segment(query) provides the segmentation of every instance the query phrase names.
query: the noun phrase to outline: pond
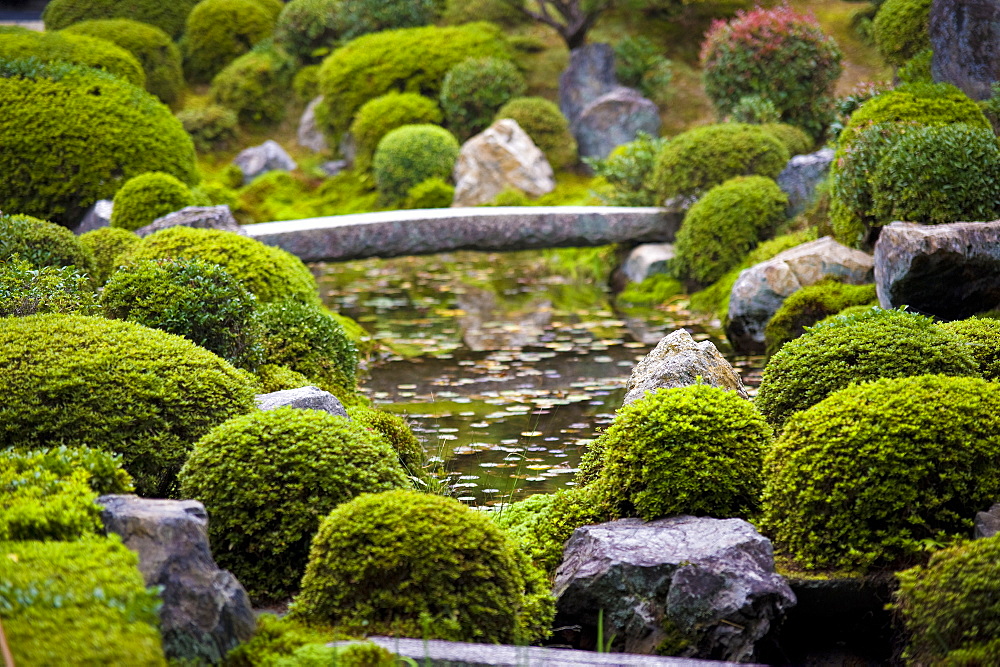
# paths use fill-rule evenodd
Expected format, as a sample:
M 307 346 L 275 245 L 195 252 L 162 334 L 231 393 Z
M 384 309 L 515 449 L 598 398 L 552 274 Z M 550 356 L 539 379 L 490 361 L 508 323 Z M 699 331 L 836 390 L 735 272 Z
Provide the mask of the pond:
M 362 389 L 382 409 L 405 416 L 433 461 L 440 462 L 455 496 L 473 506 L 488 506 L 571 485 L 585 447 L 610 424 L 623 398 L 625 384 L 634 365 L 667 333 L 684 326 L 698 340 L 711 339 L 727 357 L 730 351 L 717 322 L 690 314 L 684 297 L 651 309 L 616 308 L 607 283 L 614 250 L 607 248 L 488 253 L 462 252 L 416 257 L 357 261 L 316 266 L 326 305 L 357 320 L 389 352 L 369 361 Z M 752 381 L 754 359 L 735 359 L 746 379 Z

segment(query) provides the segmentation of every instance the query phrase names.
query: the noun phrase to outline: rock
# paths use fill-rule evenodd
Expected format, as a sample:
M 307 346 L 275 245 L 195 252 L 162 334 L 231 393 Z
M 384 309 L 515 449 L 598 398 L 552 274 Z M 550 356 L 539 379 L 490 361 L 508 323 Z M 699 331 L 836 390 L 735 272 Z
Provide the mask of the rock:
M 976 539 L 992 537 L 1000 531 L 1000 504 L 993 504 L 988 511 L 977 513 L 974 523 L 974 533 L 973 537 Z
M 992 96 L 991 83 L 1000 80 L 1000 3 L 996 0 L 933 0 L 930 11 L 929 26 L 931 45 L 933 49 L 932 74 L 934 80 L 952 83 L 973 99 L 983 100 Z
M 316 121 L 316 109 L 323 100 L 323 96 L 318 96 L 308 104 L 300 119 L 297 131 L 297 141 L 299 145 L 315 152 L 321 152 L 326 151 L 328 147 L 325 135 L 319 128 Z
M 139 229 L 135 232 L 139 237 L 144 237 L 161 230 L 177 226 L 186 226 L 195 228 L 220 230 L 245 235 L 247 234 L 233 216 L 228 205 L 206 207 L 190 206 L 168 214 Z
M 328 177 L 335 176 L 349 167 L 347 160 L 333 160 L 322 163 L 318 168 Z
M 629 653 L 654 653 L 659 646 L 681 656 L 743 661 L 751 659 L 757 643 L 797 600 L 785 580 L 775 573 L 771 543 L 744 520 L 681 516 L 644 523 L 639 519 L 628 519 L 576 529 L 566 545 L 563 562 L 556 573 L 553 592 L 557 599 L 556 626 L 577 624 L 590 629 L 596 628 L 599 610 L 603 610 L 604 636 L 614 638 L 613 647 Z
M 255 395 L 255 402 L 260 410 L 268 411 L 287 406 L 299 409 L 320 410 L 335 415 L 349 418 L 341 402 L 333 395 L 314 386 L 307 386 L 299 388 Z
M 656 347 L 635 366 L 626 385 L 626 394 L 623 405 L 639 400 L 647 393 L 662 388 L 672 388 L 688 386 L 702 382 L 708 385 L 734 391 L 747 400 L 749 396 L 738 373 L 723 357 L 711 341 L 696 342 L 685 329 L 681 328 L 662 338 Z
M 559 107 L 571 125 L 590 103 L 608 93 L 618 86 L 615 70 L 615 61 L 613 49 L 609 44 L 595 43 L 574 49 L 571 53 L 569 66 L 561 74 L 559 80 Z
M 279 144 L 271 139 L 262 144 L 245 149 L 234 158 L 233 163 L 241 169 L 244 175 L 244 186 L 259 176 L 270 171 L 291 171 L 297 168 L 297 164 Z
M 634 89 L 618 86 L 596 99 L 585 107 L 571 125 L 571 130 L 577 140 L 580 157 L 606 158 L 616 147 L 635 140 L 640 131 L 653 136 L 658 136 L 661 123 L 657 106 Z
M 787 250 L 769 260 L 742 271 L 731 291 L 726 334 L 737 352 L 747 354 L 762 354 L 765 349 L 764 327 L 787 297 L 799 289 L 830 277 L 835 277 L 848 284 L 867 284 L 873 281 L 874 259 L 866 253 L 843 246 L 829 236 Z
M 906 305 L 912 309 L 948 320 L 963 318 L 1000 307 L 1000 220 L 991 222 L 962 222 L 930 226 L 896 221 L 882 229 L 874 250 L 875 280 L 880 304 L 884 309 Z
M 672 244 L 642 244 L 633 248 L 629 253 L 622 266 L 622 271 L 629 282 L 641 282 L 652 275 L 667 272 L 668 263 L 675 257 L 674 247 Z
M 532 197 L 537 197 L 556 189 L 553 171 L 544 154 L 513 119 L 501 119 L 479 134 L 468 140 L 461 148 L 454 170 L 456 186 L 452 207 L 469 207 L 489 202 L 506 188 L 517 188 Z
M 817 186 L 825 180 L 827 176 L 834 157 L 834 149 L 825 148 L 814 153 L 793 156 L 777 178 L 778 185 L 789 197 L 788 213 L 789 217 L 794 217 L 805 211 L 814 200 Z
M 100 200 L 93 204 L 88 210 L 77 226 L 73 229 L 74 233 L 78 235 L 101 228 L 109 226 L 113 208 L 113 200 Z
M 193 500 L 161 500 L 141 498 L 133 495 L 106 495 L 96 501 L 103 507 L 101 516 L 106 532 L 120 535 L 124 544 L 139 555 L 139 567 L 147 586 L 162 586 L 163 605 L 160 611 L 160 629 L 167 658 L 195 663 L 219 663 L 230 649 L 251 637 L 255 629 L 255 619 L 247 593 L 231 573 L 219 569 L 212 557 L 207 534 L 208 519 L 203 504 Z

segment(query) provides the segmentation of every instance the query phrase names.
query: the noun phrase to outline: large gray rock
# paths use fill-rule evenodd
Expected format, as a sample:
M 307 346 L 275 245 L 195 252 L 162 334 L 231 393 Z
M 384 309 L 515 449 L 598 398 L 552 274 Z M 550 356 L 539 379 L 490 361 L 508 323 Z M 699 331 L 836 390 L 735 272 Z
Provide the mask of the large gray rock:
M 875 247 L 875 281 L 880 304 L 884 308 L 893 308 L 902 305 L 946 319 L 962 319 L 976 313 L 994 309 L 1000 306 L 1000 221 L 986 223 L 964 222 L 930 226 L 911 223 L 895 222 L 882 229 Z
M 993 504 L 988 511 L 977 513 L 974 523 L 974 538 L 977 539 L 995 536 L 1000 530 L 1000 504 Z
M 242 235 L 246 234 L 242 227 L 233 216 L 228 205 L 219 205 L 206 207 L 190 206 L 168 214 L 139 229 L 135 232 L 139 237 L 144 237 L 161 230 L 177 226 L 184 226 L 203 229 L 211 229 L 230 232 Z
M 162 586 L 160 618 L 160 629 L 167 658 L 203 663 L 219 663 L 230 649 L 251 637 L 255 629 L 255 619 L 247 593 L 231 573 L 219 569 L 211 555 L 207 533 L 208 518 L 202 503 L 191 500 L 159 500 L 142 498 L 132 495 L 106 495 L 96 501 L 103 507 L 101 516 L 106 532 L 118 534 L 128 548 L 138 553 L 140 570 L 147 586 Z
M 243 182 L 245 186 L 258 176 L 271 171 L 291 171 L 297 169 L 297 164 L 279 144 L 272 140 L 267 140 L 262 144 L 245 149 L 234 158 L 233 163 L 240 168 L 244 175 Z
M 634 89 L 618 86 L 588 104 L 571 124 L 571 130 L 577 140 L 580 157 L 606 158 L 616 147 L 635 140 L 640 132 L 657 137 L 661 124 L 658 107 Z
M 559 107 L 565 117 L 572 124 L 590 103 L 608 93 L 618 86 L 615 70 L 615 61 L 613 49 L 609 44 L 595 43 L 575 49 L 571 52 L 569 66 L 561 74 L 559 80 Z
M 109 226 L 113 209 L 113 200 L 99 200 L 89 208 L 80 222 L 73 230 L 75 234 L 79 235 L 90 231 Z
M 489 202 L 506 189 L 515 188 L 532 197 L 537 197 L 555 190 L 555 181 L 553 171 L 543 152 L 535 145 L 527 133 L 513 119 L 501 119 L 479 134 L 468 140 L 461 148 L 453 173 L 456 185 L 452 207 L 474 206 Z
M 777 178 L 777 183 L 783 192 L 787 194 L 789 199 L 788 212 L 789 217 L 793 217 L 805 211 L 814 200 L 817 186 L 826 179 L 834 157 L 834 149 L 825 148 L 815 153 L 793 156 Z
M 674 388 L 688 386 L 702 382 L 708 385 L 734 391 L 743 398 L 750 398 L 738 373 L 723 357 L 711 341 L 696 342 L 683 327 L 662 338 L 656 347 L 635 366 L 626 385 L 626 394 L 623 405 L 639 400 L 647 393 L 662 388 Z
M 622 265 L 622 272 L 629 282 L 640 282 L 653 275 L 666 272 L 669 263 L 675 256 L 674 246 L 670 244 L 640 244 L 631 250 Z
M 942 81 L 954 84 L 973 99 L 982 100 L 992 96 L 991 83 L 1000 80 L 1000 0 L 933 0 L 930 13 L 929 28 L 931 44 L 933 49 L 932 74 L 935 81 Z
M 577 625 L 596 629 L 599 611 L 603 609 L 604 637 L 614 637 L 614 647 L 630 653 L 652 653 L 662 645 L 672 645 L 674 655 L 744 661 L 753 658 L 756 644 L 796 601 L 785 579 L 775 573 L 771 543 L 744 520 L 682 516 L 645 523 L 638 519 L 628 519 L 576 529 L 565 548 L 563 563 L 556 572 L 553 592 L 557 598 L 556 625 Z
M 349 418 L 341 402 L 332 394 L 314 386 L 308 386 L 299 388 L 279 391 L 255 396 L 255 401 L 259 409 L 266 411 L 288 406 L 298 409 L 320 410 L 335 415 Z
M 830 236 L 789 249 L 769 260 L 742 271 L 731 291 L 726 334 L 737 352 L 748 354 L 762 354 L 765 350 L 765 326 L 788 296 L 801 288 L 832 277 L 849 284 L 867 284 L 873 281 L 874 259 L 866 253 L 839 244 Z
M 322 152 L 327 150 L 328 146 L 325 136 L 318 126 L 316 119 L 316 109 L 323 100 L 323 96 L 318 96 L 309 103 L 303 113 L 300 119 L 297 131 L 297 141 L 299 145 L 314 152 Z

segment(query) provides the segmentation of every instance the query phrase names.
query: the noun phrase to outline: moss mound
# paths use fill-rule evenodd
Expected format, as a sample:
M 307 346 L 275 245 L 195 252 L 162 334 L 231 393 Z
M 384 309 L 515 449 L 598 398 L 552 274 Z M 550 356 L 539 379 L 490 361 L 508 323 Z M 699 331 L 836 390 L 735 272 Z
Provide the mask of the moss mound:
M 133 231 L 150 224 L 160 217 L 194 204 L 194 199 L 190 190 L 183 182 L 168 174 L 160 172 L 151 172 L 134 177 L 126 182 L 115 195 L 110 225 L 114 227 Z
M 52 63 L 59 62 L 101 69 L 134 85 L 142 88 L 146 83 L 146 78 L 141 64 L 129 51 L 118 46 L 112 42 L 87 35 L 55 33 L 40 33 L 32 31 L 28 33 L 6 35 L 0 42 L 0 59 L 12 60 L 33 58 L 42 63 Z
M 73 24 L 92 19 L 128 19 L 155 26 L 175 39 L 183 32 L 187 16 L 199 0 L 179 0 L 175 2 L 162 2 L 162 0 L 53 0 L 47 4 L 43 14 L 46 30 L 60 30 Z
M 91 252 L 94 258 L 94 271 L 91 277 L 96 285 L 104 285 L 118 266 L 118 259 L 141 240 L 137 235 L 130 231 L 109 226 L 87 232 L 78 237 L 80 244 Z
M 790 156 L 810 153 L 816 142 L 801 128 L 785 123 L 766 123 L 761 125 L 763 129 L 771 134 L 776 138 L 788 149 Z
M 569 124 L 555 103 L 540 97 L 518 97 L 510 100 L 497 111 L 493 121 L 508 118 L 515 120 L 534 142 L 545 154 L 554 170 L 563 169 L 575 164 L 577 158 L 577 143 L 569 128 Z
M 294 62 L 284 53 L 274 48 L 264 49 L 258 48 L 233 60 L 213 78 L 210 94 L 215 103 L 236 113 L 240 123 L 248 125 L 264 126 L 276 124 L 285 117 L 289 92 L 294 71 Z
M 235 146 L 237 141 L 236 130 L 238 123 L 237 113 L 232 110 L 216 104 L 210 104 L 203 107 L 183 110 L 177 114 L 177 118 L 181 123 L 184 129 L 191 137 L 199 153 L 207 153 L 226 150 Z M 239 183 L 243 180 L 241 175 Z
M 197 83 L 207 83 L 229 63 L 272 34 L 277 16 L 256 0 L 204 0 L 197 4 L 187 17 L 183 48 L 183 67 L 188 80 Z
M 312 382 L 303 375 L 284 366 L 273 364 L 262 364 L 253 372 L 260 386 L 261 393 L 268 393 L 310 386 Z
M 423 481 L 429 479 L 423 467 L 426 456 L 419 442 L 405 419 L 395 414 L 381 410 L 358 405 L 347 408 L 350 417 L 364 427 L 379 435 L 389 443 L 397 454 L 400 464 L 410 477 Z
M 873 23 L 873 35 L 877 48 L 885 60 L 892 65 L 901 66 L 920 52 L 931 48 L 929 33 L 929 19 L 931 0 L 885 0 L 878 10 Z
M 1000 320 L 986 317 L 972 317 L 967 319 L 945 323 L 938 325 L 943 329 L 957 335 L 969 348 L 973 358 L 978 364 L 980 372 L 985 379 L 993 381 L 1000 381 Z
M 87 247 L 67 229 L 58 225 L 26 215 L 0 215 L 0 261 L 9 259 L 16 255 L 36 267 L 54 267 L 73 266 L 84 272 L 91 272 L 94 268 L 94 257 Z
M 788 297 L 767 324 L 765 334 L 767 355 L 772 356 L 787 342 L 796 338 L 804 333 L 806 328 L 814 325 L 829 316 L 834 315 L 852 306 L 878 306 L 875 285 L 848 285 L 833 279 L 828 279 L 815 284 L 801 288 Z
M 450 179 L 460 148 L 457 139 L 445 129 L 434 125 L 407 125 L 388 132 L 379 143 L 372 161 L 372 166 L 377 187 L 383 200 L 387 202 L 398 202 L 404 200 L 409 189 L 431 178 Z
M 523 95 L 527 87 L 524 77 L 513 62 L 509 60 L 491 57 L 466 59 L 457 64 L 448 71 L 442 83 L 440 101 L 448 126 L 461 140 L 465 140 L 489 126 L 495 113 L 511 99 Z
M 366 102 L 358 111 L 350 127 L 350 132 L 356 144 L 355 166 L 359 169 L 369 169 L 372 158 L 381 139 L 392 130 L 407 125 L 440 124 L 444 118 L 436 101 L 414 93 L 391 92 Z

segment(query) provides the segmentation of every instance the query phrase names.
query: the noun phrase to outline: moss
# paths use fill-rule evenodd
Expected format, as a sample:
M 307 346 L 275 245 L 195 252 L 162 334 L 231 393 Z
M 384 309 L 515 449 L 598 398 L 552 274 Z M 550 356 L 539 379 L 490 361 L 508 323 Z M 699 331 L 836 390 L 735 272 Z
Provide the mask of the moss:
M 390 131 L 380 140 L 372 161 L 372 166 L 376 184 L 383 201 L 390 203 L 402 201 L 410 188 L 430 178 L 449 179 L 459 152 L 459 143 L 453 135 L 443 128 L 433 125 L 406 125 Z
M 187 18 L 183 45 L 184 71 L 190 82 L 207 83 L 229 63 L 272 34 L 277 17 L 255 0 L 204 0 L 196 5 Z
M 79 235 L 79 242 L 92 253 L 94 260 L 94 270 L 91 275 L 95 284 L 104 285 L 119 265 L 118 259 L 141 240 L 135 233 L 128 230 L 111 227 L 104 227 Z
M 827 279 L 818 283 L 801 288 L 789 296 L 768 322 L 765 331 L 767 355 L 772 356 L 787 342 L 796 338 L 804 333 L 807 327 L 813 326 L 828 316 L 836 314 L 852 306 L 872 306 L 877 305 L 875 285 L 848 285 L 833 279 Z
M 577 143 L 569 128 L 569 124 L 555 103 L 540 97 L 519 97 L 510 100 L 497 111 L 494 121 L 505 118 L 513 119 L 529 136 L 538 148 L 543 151 L 554 170 L 566 169 L 577 162 Z
M 1000 320 L 987 317 L 969 317 L 971 318 L 940 324 L 941 328 L 957 335 L 968 347 L 984 378 L 993 381 L 1000 381 Z
M 100 312 L 90 279 L 73 267 L 61 267 L 45 266 L 38 268 L 17 256 L 0 263 L 0 317 L 21 317 L 38 313 L 56 313 L 94 315 Z
M 162 2 L 162 0 L 53 0 L 47 4 L 43 14 L 46 30 L 60 30 L 78 22 L 94 19 L 129 19 L 157 27 L 175 39 L 181 36 L 184 29 L 186 18 L 198 0 L 179 0 L 175 2 Z
M 370 100 L 360 107 L 351 124 L 350 132 L 356 144 L 355 167 L 361 170 L 370 169 L 372 157 L 380 141 L 388 132 L 404 125 L 423 124 L 440 124 L 444 118 L 436 101 L 414 93 L 401 93 L 393 91 Z
M 455 188 L 441 178 L 436 177 L 428 179 L 409 188 L 403 204 L 403 208 L 416 209 L 448 208 L 454 200 Z
M 258 48 L 237 58 L 224 67 L 213 79 L 210 94 L 213 102 L 236 113 L 240 123 L 253 126 L 275 125 L 285 117 L 295 63 L 284 53 L 276 49 L 262 49 Z
M 492 57 L 466 59 L 452 67 L 445 76 L 441 88 L 440 101 L 448 127 L 459 139 L 464 141 L 488 127 L 497 111 L 511 99 L 523 95 L 526 89 L 524 77 L 511 60 Z
M 55 267 L 74 266 L 82 272 L 92 272 L 94 267 L 94 256 L 84 244 L 68 230 L 58 225 L 25 215 L 4 215 L 0 212 L 0 260 L 6 260 L 16 255 L 36 267 Z
M 635 305 L 660 305 L 685 292 L 683 284 L 668 274 L 661 273 L 649 276 L 639 283 L 630 283 L 618 294 L 617 301 Z
M 177 116 L 184 129 L 191 137 L 197 150 L 201 153 L 207 153 L 227 150 L 235 146 L 237 140 L 236 133 L 238 118 L 235 111 L 215 104 L 210 104 L 203 107 L 182 110 Z M 243 182 L 240 175 L 240 184 Z
M 171 175 L 160 172 L 149 172 L 135 177 L 126 182 L 115 195 L 110 226 L 133 231 L 150 224 L 160 217 L 194 204 L 194 200 L 190 190 L 185 184 Z
M 284 366 L 273 364 L 262 364 L 256 369 L 255 374 L 261 389 L 261 393 L 269 393 L 303 387 L 311 385 L 311 381 L 303 375 Z
M 931 0 L 886 0 L 879 8 L 873 23 L 873 34 L 876 46 L 885 60 L 892 65 L 900 66 L 921 51 L 931 48 L 929 32 L 929 19 Z
M 291 656 L 301 647 L 334 639 L 331 634 L 292 620 L 288 616 L 278 617 L 271 613 L 258 614 L 255 633 L 251 639 L 232 649 L 226 656 L 224 663 L 227 667 L 273 667 L 278 660 Z
M 101 69 L 141 88 L 146 84 L 146 78 L 140 62 L 126 50 L 109 41 L 86 35 L 55 33 L 40 33 L 32 31 L 28 33 L 7 35 L 0 42 L 0 58 L 10 60 L 33 58 L 43 63 L 61 62 Z
M 377 409 L 360 406 L 351 406 L 347 411 L 350 417 L 364 427 L 376 433 L 386 440 L 397 454 L 400 464 L 411 478 L 417 480 L 418 485 L 426 487 L 429 477 L 424 467 L 426 456 L 422 447 L 407 422 L 400 416 Z
M 815 144 L 814 140 L 803 130 L 793 125 L 782 123 L 767 123 L 760 126 L 780 141 L 787 149 L 790 156 L 810 153 Z

